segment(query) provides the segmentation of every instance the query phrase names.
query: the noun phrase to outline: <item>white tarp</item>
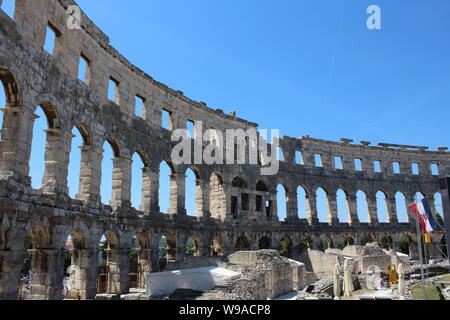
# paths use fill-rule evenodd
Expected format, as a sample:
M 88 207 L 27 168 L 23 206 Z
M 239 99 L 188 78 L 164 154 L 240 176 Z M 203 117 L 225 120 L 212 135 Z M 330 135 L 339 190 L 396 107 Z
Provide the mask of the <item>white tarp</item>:
M 203 268 L 187 269 L 155 273 L 149 273 L 147 276 L 147 294 L 151 296 L 158 296 L 170 294 L 178 289 L 211 290 L 216 285 L 224 284 L 228 281 L 237 279 L 240 277 L 240 273 L 218 267 L 205 267 Z

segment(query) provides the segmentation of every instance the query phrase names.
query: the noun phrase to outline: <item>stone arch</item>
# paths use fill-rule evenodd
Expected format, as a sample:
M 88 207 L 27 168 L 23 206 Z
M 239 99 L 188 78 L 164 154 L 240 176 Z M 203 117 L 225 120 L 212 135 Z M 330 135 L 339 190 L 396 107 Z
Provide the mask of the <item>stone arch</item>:
M 247 184 L 246 180 L 242 177 L 238 176 L 239 177 L 235 177 L 232 181 L 232 187 L 237 188 L 244 189 L 242 188 L 247 188 Z
M 388 222 L 389 220 L 389 215 L 387 202 L 388 198 L 388 194 L 385 192 L 381 190 L 380 190 L 376 192 L 377 211 L 378 221 L 381 222 Z
M 13 107 L 19 105 L 21 100 L 21 96 L 18 82 L 17 82 L 15 77 L 12 72 L 5 68 L 0 68 L 0 80 L 2 84 L 5 93 L 5 97 L 6 103 L 8 107 Z
M 356 194 L 357 208 L 357 214 L 359 221 L 365 223 L 369 221 L 369 214 L 368 210 L 367 193 L 363 190 L 357 190 Z
M 318 187 L 315 192 L 316 196 L 316 200 L 317 216 L 320 222 L 329 222 L 330 217 L 329 216 L 329 207 L 328 198 L 329 192 L 325 189 L 322 187 Z
M 269 184 L 264 180 L 259 180 L 256 185 L 256 191 L 267 192 L 269 191 Z
M 398 222 L 409 222 L 408 210 L 407 206 L 405 193 L 399 191 L 395 193 L 396 211 L 397 212 Z
M 361 245 L 365 245 L 369 243 L 373 243 L 374 241 L 373 237 L 369 234 L 363 234 L 360 239 L 360 243 Z
M 337 212 L 336 214 L 339 221 L 340 222 L 350 223 L 351 219 L 349 211 L 348 200 L 348 198 L 349 192 L 342 188 L 341 188 L 336 191 L 336 204 Z
M 201 185 L 201 179 L 200 172 L 198 168 L 194 166 L 187 166 L 185 173 L 186 178 L 185 181 L 185 203 L 184 205 L 186 209 L 187 214 L 191 216 L 195 216 L 200 213 L 202 207 L 203 201 Z
M 291 258 L 292 257 L 293 249 L 293 243 L 291 239 L 288 235 L 284 235 L 282 239 L 279 242 L 279 246 L 278 250 L 281 255 L 286 257 Z
M 263 236 L 259 241 L 259 249 L 270 249 L 272 245 L 271 240 L 268 236 Z
M 150 239 L 147 233 L 143 232 L 137 232 L 135 236 L 136 238 L 140 248 L 147 248 L 145 249 L 151 248 L 150 243 Z
M 297 186 L 297 207 L 298 211 L 297 216 L 302 219 L 306 219 L 307 217 L 308 205 L 307 201 L 308 197 L 307 189 L 302 185 Z
M 224 185 L 223 178 L 221 174 L 217 172 L 213 172 L 210 178 L 210 196 L 209 198 L 210 202 L 210 206 L 211 217 L 215 219 L 220 219 L 225 218 L 226 214 L 226 195 Z
M 246 251 L 250 250 L 250 245 L 249 241 L 246 236 L 242 236 L 238 238 L 235 243 L 235 251 Z
M 84 231 L 80 229 L 75 229 L 70 233 L 71 239 L 72 237 L 73 248 L 78 250 L 82 249 L 86 249 L 88 242 L 87 237 Z
M 215 237 L 214 235 L 211 245 L 211 252 L 213 256 L 223 256 L 224 254 L 222 250 L 223 237 L 216 235 Z
M 110 146 L 112 148 L 114 157 L 119 158 L 121 155 L 121 149 L 120 144 L 117 139 L 109 137 L 108 136 L 105 140 Z
M 37 226 L 33 226 L 29 233 L 31 237 L 32 241 L 33 249 L 47 249 L 52 247 L 53 241 L 52 236 L 53 236 L 51 228 L 41 225 L 35 225 Z
M 185 254 L 188 256 L 193 256 L 197 257 L 202 256 L 202 244 L 203 242 L 200 236 L 196 235 L 191 235 L 187 240 L 185 246 Z M 192 245 L 192 247 L 189 246 Z
M 107 230 L 104 234 L 108 243 L 109 248 L 114 249 L 120 249 L 121 245 L 120 238 L 117 232 L 112 230 Z
M 77 129 L 81 136 L 83 140 L 84 146 L 89 146 L 92 144 L 93 140 L 92 134 L 87 124 L 86 124 L 82 122 L 78 122 L 73 126 Z

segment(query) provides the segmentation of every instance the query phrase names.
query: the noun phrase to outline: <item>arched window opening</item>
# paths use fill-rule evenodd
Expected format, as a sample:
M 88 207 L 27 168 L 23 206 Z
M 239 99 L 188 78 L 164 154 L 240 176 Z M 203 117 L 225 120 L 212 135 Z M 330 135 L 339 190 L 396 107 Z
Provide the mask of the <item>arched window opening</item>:
M 279 220 L 282 221 L 286 220 L 287 216 L 287 194 L 286 196 L 287 191 L 283 185 L 278 185 L 277 188 L 277 208 L 278 212 L 277 212 Z
M 297 199 L 298 217 L 301 219 L 306 219 L 307 217 L 307 194 L 305 190 L 302 186 L 299 186 L 297 189 Z
M 279 247 L 278 250 L 280 255 L 285 257 L 290 258 L 292 257 L 292 241 L 287 237 L 285 237 L 281 239 L 279 243 Z
M 202 201 L 201 197 L 201 190 L 197 189 L 201 187 L 198 183 L 197 176 L 194 171 L 189 167 L 186 172 L 185 193 L 185 206 L 187 215 L 192 216 L 196 216 L 196 209 L 197 205 L 202 205 L 197 203 L 198 201 Z
M 396 208 L 398 220 L 401 223 L 407 223 L 408 221 L 408 216 L 406 202 L 406 198 L 404 194 L 400 192 L 397 192 L 395 196 L 396 204 Z
M 261 238 L 259 242 L 259 248 L 260 250 L 265 249 L 270 249 L 271 247 L 271 239 L 269 237 L 265 236 Z
M 159 180 L 159 204 L 161 212 L 165 213 L 169 213 L 170 203 L 170 193 L 171 177 L 173 173 L 171 168 L 167 162 L 163 161 L 160 165 Z
M 399 243 L 400 241 L 400 249 L 401 253 L 408 254 L 409 256 L 410 252 L 410 238 L 404 235 L 400 238 Z
M 235 244 L 235 251 L 246 251 L 250 250 L 250 245 L 248 239 L 244 236 L 238 238 Z
M 69 193 L 70 197 L 75 198 L 79 189 L 80 176 L 81 164 L 82 148 L 88 144 L 87 139 L 77 126 L 75 126 L 72 131 L 73 137 L 71 143 L 71 150 L 68 169 L 68 181 Z
M 40 189 L 42 185 L 43 178 L 45 170 L 45 158 L 46 144 L 47 134 L 45 130 L 49 129 L 49 123 L 45 112 L 44 111 L 43 107 L 39 106 L 36 110 L 35 114 L 39 117 L 35 119 L 33 129 L 33 138 L 30 157 L 30 175 L 33 189 Z
M 213 173 L 210 179 L 210 205 L 211 217 L 216 219 L 220 219 L 225 217 L 226 213 L 226 197 L 223 184 L 223 180 L 221 176 L 217 173 Z
M 318 218 L 320 222 L 328 222 L 328 205 L 327 194 L 325 190 L 321 188 L 318 188 L 316 192 L 316 205 Z
M 213 256 L 222 256 L 225 254 L 223 254 L 221 246 L 222 242 L 222 238 L 218 236 L 217 236 L 213 238 L 211 246 L 211 251 Z
M 366 196 L 365 192 L 359 190 L 356 195 L 357 197 L 357 213 L 359 221 L 363 223 L 367 223 L 369 220 L 368 208 Z
M 387 209 L 386 196 L 384 192 L 379 191 L 376 195 L 377 207 L 377 213 L 379 221 L 379 222 L 384 223 L 388 222 L 388 213 Z
M 172 234 L 168 233 L 169 234 L 164 234 L 161 238 L 159 244 L 159 265 L 160 271 L 162 271 L 166 270 L 168 264 L 176 262 L 175 261 L 175 259 L 176 245 L 174 236 Z
M 107 205 L 112 199 L 112 190 L 113 172 L 114 164 L 113 159 L 118 156 L 115 152 L 113 144 L 108 140 L 104 143 L 103 147 L 104 153 L 103 151 L 103 156 L 101 168 L 101 189 L 100 187 L 102 202 Z
M 185 255 L 189 257 L 190 256 L 192 256 L 197 257 L 201 255 L 200 248 L 200 244 L 198 240 L 194 237 L 189 237 L 186 242 L 185 249 Z
M 339 189 L 336 193 L 337 209 L 337 213 L 339 221 L 342 222 L 349 223 L 349 214 L 348 209 L 347 196 L 345 192 L 343 190 Z
M 442 197 L 440 192 L 438 192 L 434 195 L 434 199 L 435 211 L 438 216 L 436 218 L 443 221 L 444 217 L 442 199 Z M 443 225 L 442 222 L 441 225 Z
M 142 206 L 143 190 L 144 189 L 143 180 L 144 171 L 147 166 L 140 153 L 136 152 L 132 158 L 132 165 L 131 188 L 131 203 L 134 208 L 138 210 L 143 210 Z

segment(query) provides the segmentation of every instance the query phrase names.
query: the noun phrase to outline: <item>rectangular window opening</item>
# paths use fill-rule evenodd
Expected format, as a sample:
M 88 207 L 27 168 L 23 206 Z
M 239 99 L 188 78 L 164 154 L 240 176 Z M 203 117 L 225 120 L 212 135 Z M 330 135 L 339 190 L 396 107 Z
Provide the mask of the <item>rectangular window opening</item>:
M 144 111 L 145 105 L 145 99 L 137 95 L 135 97 L 135 116 L 140 117 L 142 118 L 145 110 Z
M 192 139 L 194 136 L 194 122 L 190 120 L 189 119 L 186 123 L 187 137 Z
M 318 167 L 323 167 L 322 159 L 322 155 L 320 154 L 315 154 L 315 166 Z
M 118 105 L 119 105 L 119 92 L 118 90 L 119 86 L 119 82 L 116 80 L 112 78 L 109 79 L 108 90 L 108 99 Z
M 78 75 L 78 79 L 88 84 L 90 83 L 90 61 L 85 55 L 81 54 L 80 57 L 79 62 Z
M 172 112 L 171 112 L 167 110 L 163 109 L 162 112 L 162 127 L 165 129 L 172 130 Z
M 432 163 L 431 166 L 431 174 L 434 176 L 438 176 L 439 174 L 439 165 L 435 163 Z
M 412 163 L 412 174 L 415 175 L 419 175 L 419 164 L 417 163 Z
M 295 156 L 295 158 L 296 164 L 303 165 L 304 165 L 304 162 L 303 155 L 301 151 L 296 151 Z
M 354 158 L 354 162 L 355 170 L 358 171 L 362 171 L 362 159 L 357 159 L 359 158 L 355 159 Z
M 342 159 L 343 158 L 339 156 L 335 156 L 334 159 L 335 169 L 342 170 L 343 168 Z
M 56 40 L 59 36 L 60 34 L 58 30 L 50 24 L 49 23 L 46 29 L 46 33 L 44 46 L 44 50 L 45 50 L 51 55 L 53 55 L 55 47 Z
M 243 193 L 242 195 L 241 193 L 241 200 L 242 210 L 248 211 L 249 209 L 249 194 L 247 194 Z
M 374 172 L 379 173 L 381 173 L 382 172 L 381 167 L 381 161 L 377 161 L 379 160 L 375 161 L 374 162 Z
M 281 147 L 276 147 L 276 159 L 279 161 L 284 161 L 283 151 Z
M 393 170 L 394 174 L 400 174 L 400 163 L 398 162 L 393 162 Z

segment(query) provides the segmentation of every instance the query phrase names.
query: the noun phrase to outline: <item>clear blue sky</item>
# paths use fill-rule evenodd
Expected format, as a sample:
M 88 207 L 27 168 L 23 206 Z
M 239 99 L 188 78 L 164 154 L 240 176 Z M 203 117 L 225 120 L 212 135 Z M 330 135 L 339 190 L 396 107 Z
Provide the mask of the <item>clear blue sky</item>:
M 281 134 L 296 137 L 307 135 L 323 139 L 336 140 L 343 137 L 361 140 L 431 146 L 449 146 L 449 131 L 445 129 L 450 113 L 448 106 L 450 99 L 450 2 L 441 0 L 370 0 L 285 0 L 279 1 L 257 0 L 195 0 L 133 1 L 111 0 L 105 1 L 77 0 L 78 4 L 87 14 L 111 39 L 111 44 L 133 63 L 158 80 L 198 101 L 205 101 L 210 107 L 222 109 L 226 112 L 237 110 L 238 116 L 259 123 L 261 128 L 281 129 Z M 368 30 L 366 26 L 367 7 L 372 4 L 380 5 L 382 12 L 382 30 Z M 41 180 L 42 170 L 35 159 L 35 169 L 31 171 L 34 181 Z M 79 160 L 73 155 L 71 172 L 78 172 Z M 110 188 L 106 180 L 102 194 L 104 199 L 109 199 Z M 162 209 L 167 206 L 166 196 L 162 195 Z M 105 157 L 107 161 L 112 157 L 108 149 Z M 134 185 L 133 194 L 136 199 L 138 193 Z M 167 190 L 168 186 L 164 182 L 161 186 Z M 188 206 L 189 211 L 193 211 L 191 202 Z M 136 165 L 132 173 L 139 172 Z M 82 140 L 75 140 L 74 146 Z

